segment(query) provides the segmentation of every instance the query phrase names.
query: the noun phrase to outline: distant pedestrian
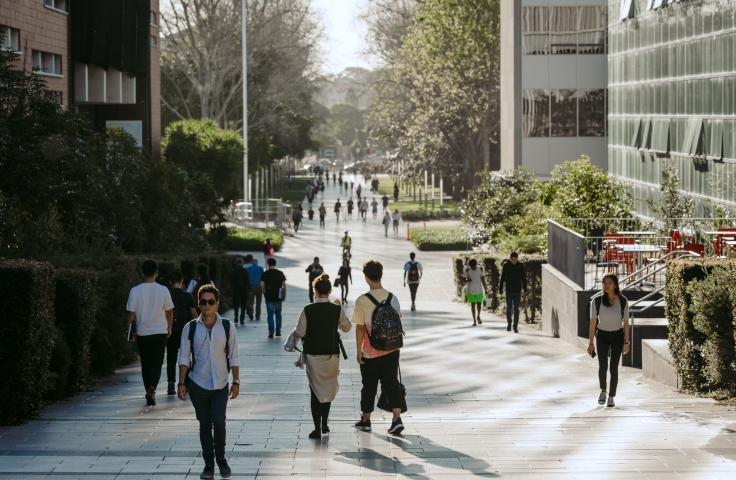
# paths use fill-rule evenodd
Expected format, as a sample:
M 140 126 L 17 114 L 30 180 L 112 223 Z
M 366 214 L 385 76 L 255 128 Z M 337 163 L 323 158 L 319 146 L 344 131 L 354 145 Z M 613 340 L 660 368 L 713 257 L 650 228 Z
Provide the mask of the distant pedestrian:
M 463 279 L 468 283 L 467 290 L 467 301 L 471 306 L 471 313 L 473 317 L 473 326 L 477 324 L 482 324 L 480 317 L 483 301 L 484 293 L 486 285 L 485 278 L 485 273 L 483 267 L 479 266 L 476 259 L 470 259 L 463 275 Z
M 399 189 L 398 184 L 395 183 L 393 189 L 393 194 L 395 203 L 396 202 L 398 202 L 399 193 Z
M 325 228 L 325 225 L 326 209 L 323 202 L 321 205 L 318 210 L 319 215 L 320 219 L 320 228 L 323 229 Z
M 339 219 L 342 206 L 340 202 L 339 198 L 338 198 L 335 204 L 334 208 L 334 212 L 336 215 L 336 220 L 339 224 Z
M 352 180 L 350 183 L 350 190 L 353 191 L 354 183 Z
M 342 265 L 339 269 L 338 274 L 339 279 L 341 288 L 341 298 L 343 303 L 347 303 L 347 299 L 349 291 L 348 280 L 352 285 L 352 279 L 350 263 L 347 259 L 343 259 Z
M 341 173 L 338 179 L 339 187 L 339 189 L 342 189 L 343 184 L 343 180 L 342 175 Z
M 346 257 L 345 256 L 346 251 L 349 255 L 351 249 L 352 243 L 352 239 L 348 236 L 348 231 L 344 231 L 344 236 L 341 240 L 341 245 L 343 252 L 343 257 Z
M 373 219 L 377 219 L 378 203 L 376 200 L 374 196 L 373 199 L 371 203 L 372 212 L 373 216 Z
M 362 414 L 360 419 L 355 425 L 356 430 L 371 431 L 371 415 L 373 411 L 379 380 L 382 391 L 392 412 L 392 421 L 388 434 L 398 434 L 405 429 L 400 416 L 407 408 L 404 394 L 399 381 L 399 350 L 403 344 L 403 331 L 400 320 L 401 312 L 398 299 L 381 285 L 383 267 L 380 262 L 370 260 L 363 263 L 363 272 L 370 289 L 366 294 L 359 296 L 355 303 L 351 321 L 356 327 L 356 343 L 358 351 L 357 360 L 360 366 L 362 385 L 360 406 Z
M 169 276 L 169 291 L 173 305 L 173 317 L 172 334 L 167 340 L 166 348 L 167 354 L 167 375 L 168 387 L 167 394 L 172 395 L 176 395 L 176 378 L 178 363 L 178 355 L 183 328 L 191 320 L 198 317 L 193 296 L 182 289 L 183 276 L 180 272 L 174 271 Z
M 281 336 L 282 314 L 282 304 L 286 298 L 286 278 L 282 272 L 276 268 L 276 258 L 269 258 L 267 263 L 268 269 L 263 274 L 261 278 L 261 284 L 263 288 L 266 302 L 269 334 L 267 338 L 273 338 L 275 332 L 276 336 Z
M 313 220 L 314 216 L 314 212 L 315 213 L 311 205 L 310 206 L 308 212 L 308 217 L 310 221 Z
M 274 247 L 271 243 L 270 238 L 266 238 L 262 246 L 262 248 L 264 256 L 264 261 L 268 264 L 268 260 L 274 256 L 275 251 Z
M 126 330 L 130 328 L 130 324 L 135 320 L 135 340 L 138 346 L 141 365 L 141 369 L 147 405 L 156 405 L 155 395 L 161 374 L 167 340 L 172 335 L 173 321 L 173 304 L 170 292 L 167 288 L 155 282 L 158 272 L 158 263 L 154 260 L 150 259 L 143 262 L 141 268 L 143 282 L 130 290 L 126 308 L 128 314 Z
M 393 228 L 394 236 L 398 236 L 399 223 L 401 218 L 401 216 L 398 210 L 396 208 L 392 217 L 393 223 Z
M 238 397 L 240 390 L 239 368 L 240 362 L 237 335 L 228 320 L 221 318 L 217 312 L 219 305 L 219 292 L 214 286 L 208 285 L 200 290 L 198 303 L 202 311 L 202 315 L 185 326 L 181 339 L 181 349 L 179 359 L 179 370 L 178 397 L 184 402 L 188 392 L 199 423 L 200 442 L 205 466 L 200 478 L 211 480 L 214 476 L 214 466 L 216 461 L 222 478 L 230 478 L 231 470 L 225 457 L 226 439 L 226 411 L 228 399 L 233 400 Z M 228 378 L 232 369 L 232 386 L 228 386 Z M 189 383 L 188 388 L 184 380 L 187 375 L 189 369 Z
M 512 323 L 512 309 L 513 311 L 513 328 L 515 333 L 518 333 L 519 311 L 522 292 L 526 292 L 527 288 L 527 282 L 525 270 L 523 264 L 518 261 L 518 253 L 512 252 L 508 261 L 504 263 L 499 283 L 499 294 L 503 294 L 503 285 L 506 284 L 506 303 L 507 331 L 511 331 Z
M 381 198 L 381 203 L 383 208 L 383 212 L 388 212 L 389 210 L 388 211 L 389 198 L 384 194 Z
M 360 208 L 361 216 L 363 223 L 365 223 L 367 219 L 367 214 L 369 205 L 366 198 L 364 196 L 363 199 L 361 203 L 360 204 Z
M 240 312 L 240 324 L 244 324 L 244 319 L 248 310 L 247 304 L 249 295 L 251 290 L 251 286 L 249 272 L 244 267 L 244 260 L 241 258 L 236 258 L 232 274 L 233 297 L 233 302 L 234 316 L 233 323 L 238 324 L 238 315 Z M 248 313 L 252 319 L 252 314 Z
M 297 233 L 301 223 L 303 217 L 300 206 L 295 206 L 295 207 L 292 214 L 292 218 L 294 225 L 294 229 L 295 233 Z
M 350 197 L 347 203 L 347 217 L 348 219 L 352 219 L 352 210 L 353 212 L 354 203 L 352 199 L 352 197 Z
M 208 272 L 208 267 L 203 263 L 199 263 L 196 267 L 195 279 L 192 280 L 187 288 L 187 292 L 192 294 L 194 298 L 198 298 L 198 292 L 201 287 L 209 284 L 214 285 L 214 282 L 210 278 Z M 197 311 L 199 315 L 199 310 L 197 307 Z
M 356 193 L 358 200 L 359 201 L 360 201 L 362 190 L 362 186 L 359 184 L 358 184 L 356 189 Z
M 415 261 L 415 254 L 413 251 L 410 255 L 410 261 L 406 262 L 404 266 L 404 286 L 409 285 L 412 304 L 411 307 L 411 311 L 415 311 L 416 309 L 415 303 L 417 290 L 423 274 L 423 269 L 421 263 Z
M 618 366 L 622 354 L 629 354 L 630 344 L 629 308 L 627 299 L 621 294 L 617 276 L 611 273 L 603 276 L 603 295 L 593 299 L 591 303 L 588 354 L 592 356 L 595 352 L 594 337 L 598 348 L 597 354 L 599 363 L 599 382 L 601 391 L 598 400 L 599 405 L 606 403 L 607 372 L 609 368 L 609 353 L 610 355 L 610 387 L 608 391 L 607 407 L 614 407 L 618 381 Z
M 387 237 L 388 230 L 391 223 L 391 217 L 390 217 L 388 212 L 386 211 L 383 218 L 382 223 L 384 225 L 385 233 L 385 237 Z
M 314 292 L 312 287 L 312 283 L 317 277 L 321 275 L 324 271 L 323 267 L 320 265 L 318 257 L 314 257 L 313 263 L 306 268 L 305 272 L 308 273 L 308 285 L 309 299 L 310 303 L 314 303 Z
M 261 315 L 261 306 L 263 295 L 263 287 L 261 283 L 261 279 L 264 269 L 258 263 L 258 259 L 252 258 L 250 266 L 245 267 L 248 271 L 251 284 L 250 306 L 249 309 L 250 313 L 249 316 L 252 321 L 253 319 L 253 315 L 255 315 L 255 320 L 259 322 Z

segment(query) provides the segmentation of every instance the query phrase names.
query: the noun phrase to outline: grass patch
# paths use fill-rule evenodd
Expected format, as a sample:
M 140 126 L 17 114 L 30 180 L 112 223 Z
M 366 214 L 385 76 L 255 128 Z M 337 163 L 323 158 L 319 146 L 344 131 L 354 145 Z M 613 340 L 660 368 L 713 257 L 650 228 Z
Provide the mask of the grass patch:
M 270 239 L 276 251 L 279 251 L 283 243 L 283 235 L 274 228 L 263 229 L 253 228 L 229 228 L 227 237 L 222 241 L 221 248 L 225 250 L 236 251 L 261 251 L 262 245 L 266 238 Z
M 305 189 L 308 182 L 312 178 L 304 178 L 292 177 L 291 189 L 283 189 L 280 196 L 283 202 L 290 201 L 292 205 L 301 203 L 304 201 L 306 194 Z
M 468 239 L 466 233 L 457 227 L 434 227 L 436 228 L 420 229 L 411 231 L 411 239 L 419 251 L 443 251 L 466 250 Z

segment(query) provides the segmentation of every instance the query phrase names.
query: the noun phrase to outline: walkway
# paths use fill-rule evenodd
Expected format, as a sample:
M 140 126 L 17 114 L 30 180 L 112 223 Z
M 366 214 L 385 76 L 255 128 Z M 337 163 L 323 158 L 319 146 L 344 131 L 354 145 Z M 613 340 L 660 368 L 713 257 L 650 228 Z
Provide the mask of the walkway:
M 350 298 L 367 289 L 358 267 L 365 258 L 378 258 L 386 267 L 385 286 L 397 293 L 405 309 L 406 346 L 402 351 L 402 370 L 410 411 L 403 416 L 407 429 L 400 438 L 385 435 L 391 418 L 375 413 L 372 433 L 357 432 L 352 426 L 359 414 L 360 377 L 352 332 L 346 336 L 349 359 L 341 364 L 341 389 L 331 411 L 331 435 L 318 442 L 307 438 L 312 428 L 306 374 L 293 366 L 295 356 L 282 350 L 284 337 L 268 340 L 265 318 L 237 328 L 241 348 L 243 392 L 228 408 L 228 449 L 234 478 L 369 478 L 454 479 L 479 477 L 525 479 L 736 479 L 736 413 L 730 408 L 715 406 L 713 401 L 680 394 L 642 378 L 637 370 L 623 369 L 616 409 L 597 406 L 597 365 L 584 352 L 534 330 L 522 328 L 519 334 L 505 332 L 505 320 L 486 314 L 483 326 L 472 327 L 467 307 L 455 302 L 449 253 L 418 253 L 426 273 L 419 291 L 418 312 L 408 312 L 408 289 L 402 288 L 402 266 L 412 248 L 403 229 L 400 238 L 384 238 L 379 219 L 364 224 L 355 219 L 347 224 L 354 242 L 354 282 Z M 137 366 L 130 366 L 111 377 L 109 383 L 47 408 L 38 419 L 16 428 L 0 427 L 0 478 L 93 478 L 98 479 L 197 478 L 202 469 L 194 408 L 172 396 L 160 395 L 158 406 L 146 408 Z M 287 241 L 277 260 L 289 279 L 284 334 L 289 332 L 307 298 L 307 265 L 318 254 L 330 275 L 335 275 L 339 261 L 338 240 L 345 228 L 330 216 L 325 231 L 318 230 L 318 221 L 305 221 L 305 230 Z M 333 206 L 336 187 L 326 190 L 328 211 Z

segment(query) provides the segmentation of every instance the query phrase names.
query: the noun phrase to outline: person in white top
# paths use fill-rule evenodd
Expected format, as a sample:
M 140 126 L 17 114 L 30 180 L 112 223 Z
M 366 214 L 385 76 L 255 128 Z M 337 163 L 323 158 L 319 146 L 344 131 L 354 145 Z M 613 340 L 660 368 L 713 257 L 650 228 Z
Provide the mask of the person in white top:
M 412 304 L 411 305 L 411 311 L 415 311 L 416 309 L 415 303 L 417 290 L 423 274 L 423 269 L 421 263 L 415 261 L 415 252 L 410 252 L 410 261 L 406 262 L 404 266 L 404 286 L 409 285 Z
M 589 340 L 588 355 L 595 356 L 594 338 L 597 344 L 599 364 L 599 382 L 601 390 L 598 400 L 599 405 L 606 404 L 606 393 L 608 393 L 607 407 L 614 407 L 618 378 L 618 365 L 622 354 L 628 354 L 630 347 L 628 301 L 620 292 L 617 275 L 611 273 L 604 275 L 602 282 L 603 286 L 603 295 L 591 301 Z M 606 390 L 607 371 L 609 370 L 609 351 L 610 353 L 610 389 Z
M 131 322 L 135 321 L 135 335 L 132 336 L 131 341 L 135 339 L 139 349 L 143 382 L 146 392 L 145 397 L 148 405 L 156 405 L 155 392 L 160 379 L 165 352 L 167 339 L 172 333 L 174 305 L 168 288 L 155 282 L 158 272 L 158 266 L 155 260 L 150 259 L 144 261 L 141 268 L 144 282 L 130 290 L 126 308 L 128 315 L 126 329 L 130 329 Z
M 486 284 L 485 281 L 485 273 L 483 267 L 477 265 L 477 260 L 473 259 L 468 261 L 468 266 L 463 275 L 463 279 L 468 283 L 467 290 L 467 301 L 471 306 L 471 312 L 474 321 L 473 326 L 477 324 L 482 324 L 480 317 Z
M 398 210 L 399 209 L 395 209 L 393 216 L 392 214 L 393 224 L 393 231 L 395 236 L 398 236 L 398 232 L 399 222 L 401 218 L 401 216 Z
M 228 399 L 238 398 L 240 381 L 239 376 L 240 359 L 236 330 L 229 321 L 221 318 L 217 312 L 219 305 L 219 291 L 212 285 L 205 285 L 200 288 L 198 301 L 202 314 L 185 326 L 182 335 L 179 359 L 179 371 L 178 396 L 181 400 L 186 401 L 187 387 L 185 381 L 191 358 L 192 362 L 189 374 L 189 392 L 200 427 L 200 440 L 205 467 L 200 478 L 213 478 L 215 460 L 219 468 L 221 476 L 227 479 L 231 474 L 231 470 L 225 458 L 226 434 L 226 410 Z M 228 378 L 230 369 L 233 377 L 232 386 L 228 389 Z M 195 328 L 194 337 L 190 342 L 189 337 L 191 328 Z

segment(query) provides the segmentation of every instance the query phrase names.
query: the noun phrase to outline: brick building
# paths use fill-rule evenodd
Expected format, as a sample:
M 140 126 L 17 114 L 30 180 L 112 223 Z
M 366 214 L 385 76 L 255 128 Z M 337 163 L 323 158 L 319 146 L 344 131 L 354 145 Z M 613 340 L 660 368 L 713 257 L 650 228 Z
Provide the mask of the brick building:
M 100 130 L 107 128 L 122 128 L 136 139 L 139 145 L 149 151 L 154 159 L 160 158 L 161 125 L 159 29 L 159 0 L 1 0 L 0 5 L 0 33 L 3 37 L 1 48 L 8 48 L 18 54 L 18 67 L 43 75 L 50 89 L 56 92 L 59 103 L 84 115 Z

